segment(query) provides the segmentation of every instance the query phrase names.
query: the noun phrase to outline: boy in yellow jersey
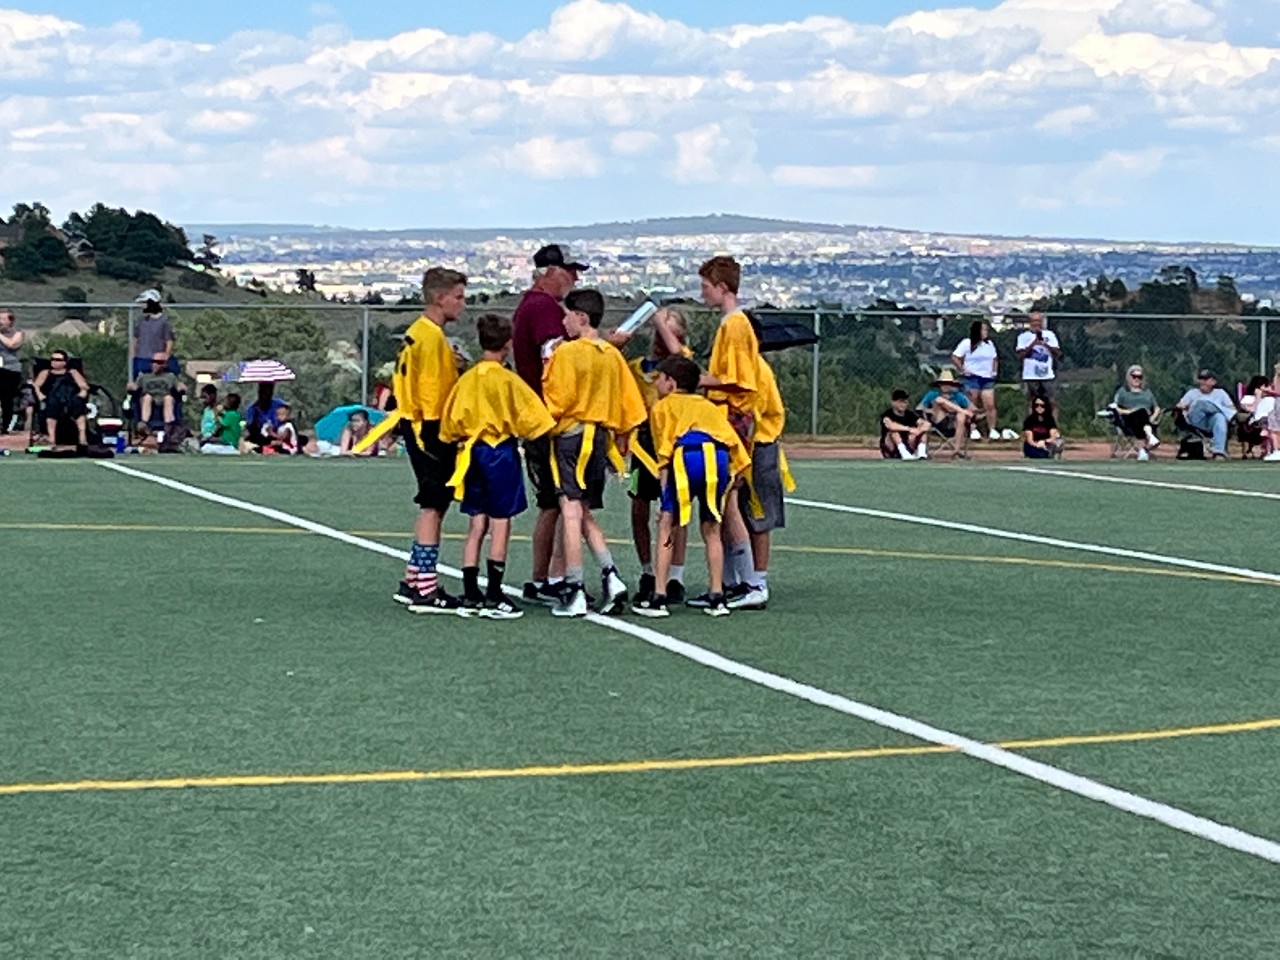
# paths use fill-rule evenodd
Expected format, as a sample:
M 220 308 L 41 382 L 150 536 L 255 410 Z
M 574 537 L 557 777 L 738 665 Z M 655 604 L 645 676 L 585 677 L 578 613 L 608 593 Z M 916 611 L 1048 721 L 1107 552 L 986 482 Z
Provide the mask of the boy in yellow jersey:
M 632 442 L 631 485 L 631 524 L 634 543 L 642 571 L 636 595 L 637 600 L 652 597 L 657 586 L 654 575 L 651 526 L 652 504 L 661 500 L 662 490 L 657 476 L 648 469 L 655 455 L 650 423 L 646 421 L 636 432 Z M 656 312 L 651 321 L 653 332 L 650 355 L 630 360 L 629 367 L 649 412 L 659 398 L 656 386 L 660 364 L 669 356 L 683 356 L 692 359 L 692 352 L 686 343 L 687 331 L 685 318 L 675 309 L 665 308 Z M 664 583 L 666 597 L 670 603 L 684 603 L 684 567 L 687 549 L 687 528 L 681 527 L 674 532 L 674 550 L 669 582 Z
M 750 319 L 739 306 L 738 297 L 741 279 L 741 267 L 731 256 L 716 256 L 704 263 L 699 271 L 702 299 L 708 305 L 721 311 L 723 316 L 715 337 L 707 372 L 700 381 L 709 399 L 724 408 L 730 424 L 749 452 L 754 439 L 756 400 L 758 388 L 759 354 L 758 339 Z M 732 607 L 752 593 L 753 564 L 748 531 L 741 510 L 742 486 L 739 481 L 731 490 L 724 520 L 726 594 Z M 689 600 L 690 606 L 705 607 L 706 595 Z M 753 604 L 760 599 L 753 596 Z
M 440 422 L 440 439 L 463 443 L 450 483 L 464 513 L 472 519 L 463 552 L 463 614 L 498 620 L 518 619 L 524 612 L 504 596 L 502 589 L 512 518 L 528 509 L 518 439 L 533 440 L 546 434 L 555 426 L 540 397 L 517 376 L 502 365 L 511 347 L 512 327 L 510 319 L 487 313 L 477 320 L 477 334 L 483 353 L 482 360 L 460 378 L 446 404 Z M 479 586 L 479 555 L 486 533 L 491 535 L 487 571 L 487 592 L 482 593 Z
M 646 420 L 644 401 L 620 351 L 600 338 L 598 329 L 604 314 L 604 298 L 595 290 L 579 290 L 566 295 L 564 325 L 568 340 L 555 348 L 543 372 L 543 398 L 554 421 L 551 463 L 559 493 L 565 564 L 565 584 L 560 602 L 552 611 L 558 617 L 584 617 L 589 610 L 585 591 L 582 542 L 584 535 L 602 571 L 601 613 L 614 614 L 623 611 L 628 594 L 602 532 L 591 511 L 603 508 L 603 495 L 607 468 L 611 461 L 619 474 L 626 470 L 619 453 L 625 453 L 630 433 Z
M 773 370 L 761 355 L 758 362 L 754 442 L 751 449 L 750 483 L 743 492 L 741 502 L 745 523 L 749 533 L 753 568 L 749 591 L 729 602 L 732 609 L 764 610 L 769 600 L 768 575 L 771 547 L 771 531 L 785 527 L 785 491 L 795 489 L 779 441 L 785 427 L 785 410 Z
M 439 267 L 426 270 L 423 282 L 424 313 L 407 329 L 392 380 L 400 431 L 418 485 L 415 501 L 420 508 L 405 576 L 394 597 L 415 613 L 459 614 L 460 602 L 440 588 L 437 572 L 441 524 L 454 495 L 449 483 L 455 467 L 456 447 L 440 439 L 440 420 L 447 400 L 459 378 L 454 352 L 444 333 L 444 326 L 460 318 L 465 308 L 466 275 L 454 270 Z
M 750 463 L 746 448 L 725 417 L 722 409 L 697 393 L 701 371 L 691 359 L 676 356 L 665 359 L 658 368 L 657 389 L 662 398 L 651 409 L 651 425 L 662 482 L 662 497 L 657 565 L 658 582 L 663 583 L 673 556 L 673 537 L 675 530 L 691 521 L 693 503 L 699 504 L 700 530 L 706 547 L 709 588 L 704 612 L 717 618 L 731 612 L 723 590 L 724 553 L 721 523 L 727 509 L 732 509 L 729 496 L 734 478 L 749 469 Z M 668 597 L 660 593 L 648 598 L 638 598 L 632 609 L 638 615 L 654 618 L 669 616 Z

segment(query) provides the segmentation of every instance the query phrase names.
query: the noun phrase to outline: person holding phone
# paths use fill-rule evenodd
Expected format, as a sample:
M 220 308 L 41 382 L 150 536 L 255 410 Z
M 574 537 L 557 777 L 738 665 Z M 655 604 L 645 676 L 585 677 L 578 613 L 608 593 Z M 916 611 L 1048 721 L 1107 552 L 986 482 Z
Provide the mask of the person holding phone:
M 1034 312 L 1028 316 L 1028 329 L 1020 333 L 1016 342 L 1016 352 L 1022 363 L 1022 383 L 1025 394 L 1030 398 L 1039 395 L 1047 400 L 1050 412 L 1055 408 L 1055 393 L 1056 365 L 1062 353 L 1057 335 L 1045 328 L 1044 313 Z

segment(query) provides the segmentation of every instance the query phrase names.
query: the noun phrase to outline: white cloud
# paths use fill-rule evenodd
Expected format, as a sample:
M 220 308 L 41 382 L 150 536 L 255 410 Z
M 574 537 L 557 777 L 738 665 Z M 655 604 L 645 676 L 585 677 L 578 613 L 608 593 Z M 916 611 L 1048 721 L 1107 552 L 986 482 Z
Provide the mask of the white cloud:
M 152 35 L 134 22 L 94 29 L 60 18 L 0 9 L 0 178 L 16 196 L 41 199 L 58 209 L 92 198 L 134 205 L 146 199 L 170 217 L 305 220 L 317 202 L 334 207 L 327 220 L 404 222 L 418 210 L 455 222 L 481 211 L 486 221 L 563 222 L 563 206 L 582 191 L 560 183 L 571 178 L 593 187 L 589 216 L 629 218 L 679 209 L 814 210 L 839 220 L 861 217 L 866 196 L 881 197 L 880 215 L 907 224 L 948 220 L 961 230 L 974 210 L 1002 212 L 1010 230 L 1053 229 L 1052 219 L 1115 203 L 1164 209 L 1167 177 L 1184 176 L 1191 196 L 1216 167 L 1231 167 L 1239 189 L 1260 198 L 1259 217 L 1280 215 L 1263 161 L 1254 172 L 1240 156 L 1271 157 L 1255 139 L 1280 114 L 1280 21 L 1253 0 L 1007 0 L 992 9 L 923 9 L 882 26 L 788 8 L 771 23 L 703 28 L 614 1 L 573 0 L 558 7 L 543 27 L 521 37 L 420 28 L 390 37 L 354 39 L 333 23 L 290 35 L 246 30 L 213 44 Z

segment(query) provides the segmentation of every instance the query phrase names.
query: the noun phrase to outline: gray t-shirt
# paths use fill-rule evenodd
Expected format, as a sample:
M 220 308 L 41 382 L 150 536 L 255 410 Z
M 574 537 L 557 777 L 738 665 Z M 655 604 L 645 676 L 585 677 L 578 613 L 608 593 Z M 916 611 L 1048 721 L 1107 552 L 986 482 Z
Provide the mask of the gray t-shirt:
M 7 371 L 20 372 L 22 368 L 19 353 L 19 348 L 11 348 L 6 346 L 3 341 L 0 341 L 0 369 Z M 11 335 L 17 332 L 15 328 L 11 328 L 6 334 Z
M 166 352 L 167 343 L 176 339 L 169 318 L 163 313 L 152 315 L 142 314 L 135 326 L 135 333 L 138 343 L 135 355 L 141 357 L 150 357 L 157 353 Z
M 1230 397 L 1222 388 L 1218 387 L 1206 394 L 1197 388 L 1190 388 L 1180 400 L 1178 406 L 1189 410 L 1198 403 L 1203 402 L 1211 404 L 1216 407 L 1229 419 L 1235 416 L 1237 409 Z
M 1153 392 L 1147 388 L 1135 391 L 1122 387 L 1116 392 L 1113 402 L 1117 407 L 1126 410 L 1144 409 L 1153 412 L 1157 405 Z

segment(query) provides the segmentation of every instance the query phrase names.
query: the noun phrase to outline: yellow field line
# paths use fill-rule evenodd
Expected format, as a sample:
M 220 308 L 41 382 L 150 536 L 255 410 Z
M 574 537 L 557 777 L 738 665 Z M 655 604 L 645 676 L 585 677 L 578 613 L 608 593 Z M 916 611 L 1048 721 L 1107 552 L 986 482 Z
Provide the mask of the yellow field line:
M 1240 576 L 1154 567 L 1019 557 L 888 550 L 872 548 L 836 547 L 774 544 L 774 553 L 813 555 L 867 557 L 871 558 L 1014 565 L 1224 582 L 1271 585 L 1267 582 Z M 291 527 L 127 524 L 87 523 L 42 523 L 2 522 L 0 530 L 67 532 L 131 532 L 239 534 L 293 536 L 315 536 L 309 531 Z M 351 530 L 346 532 L 356 536 L 381 539 L 407 537 L 406 531 Z M 465 540 L 464 534 L 442 534 L 446 540 Z M 629 540 L 610 539 L 609 544 L 626 546 Z M 512 541 L 529 542 L 528 536 L 512 535 Z
M 121 780 L 91 780 L 0 784 L 0 796 L 84 792 L 118 792 L 174 789 L 406 783 L 433 781 L 466 781 L 629 774 L 813 763 L 959 753 L 955 748 L 943 746 L 896 746 L 699 758 L 674 758 L 579 764 L 543 765 L 499 768 L 381 771 L 349 773 L 211 776 Z M 1007 750 L 1034 750 L 1073 746 L 1140 742 L 1223 735 L 1280 729 L 1280 717 L 1250 721 L 1189 727 L 998 742 L 994 745 Z

